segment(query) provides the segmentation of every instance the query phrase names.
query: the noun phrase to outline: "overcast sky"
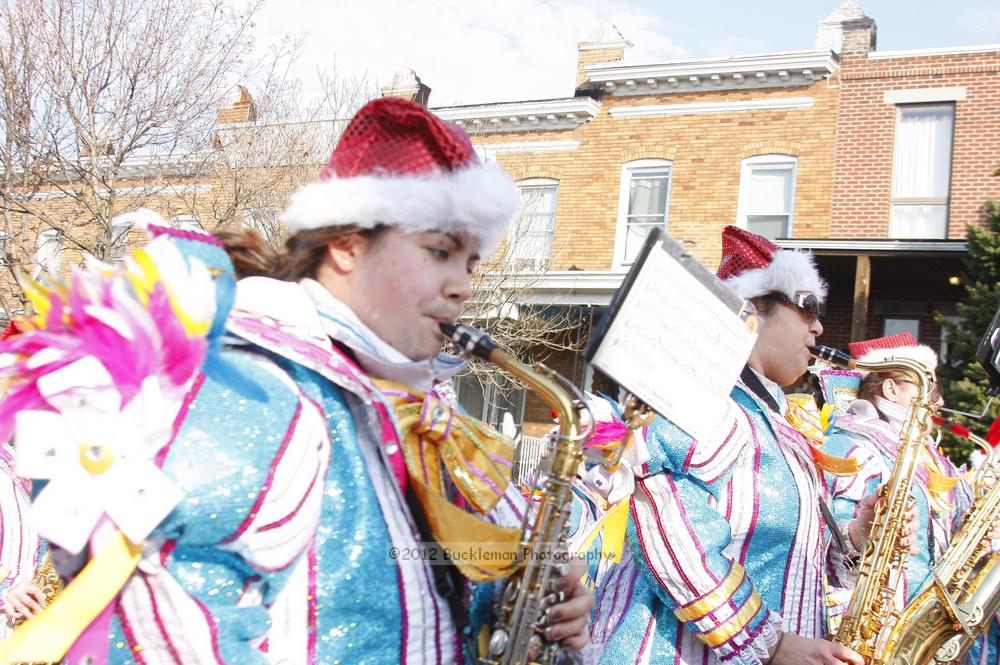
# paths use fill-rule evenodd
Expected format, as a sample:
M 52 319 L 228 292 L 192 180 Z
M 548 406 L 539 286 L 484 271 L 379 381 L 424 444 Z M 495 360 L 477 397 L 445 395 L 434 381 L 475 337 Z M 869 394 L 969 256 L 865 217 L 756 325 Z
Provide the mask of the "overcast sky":
M 634 45 L 625 60 L 635 62 L 805 49 L 814 47 L 816 24 L 838 6 L 837 0 L 363 0 L 270 0 L 256 21 L 258 42 L 263 46 L 284 34 L 303 35 L 306 45 L 296 70 L 307 83 L 319 68 L 327 68 L 335 59 L 340 70 L 352 75 L 363 75 L 380 84 L 388 81 L 399 66 L 411 66 L 432 89 L 431 106 L 571 96 L 574 84 L 577 42 L 586 37 L 602 20 L 611 20 Z M 878 51 L 1000 43 L 1000 0 L 857 0 L 868 16 L 875 18 L 878 28 Z

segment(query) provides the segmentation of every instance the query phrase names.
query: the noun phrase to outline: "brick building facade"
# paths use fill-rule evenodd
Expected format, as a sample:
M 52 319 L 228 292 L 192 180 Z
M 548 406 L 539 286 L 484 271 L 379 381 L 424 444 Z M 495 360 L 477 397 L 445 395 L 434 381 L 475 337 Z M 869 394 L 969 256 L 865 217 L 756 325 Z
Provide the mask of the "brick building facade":
M 546 227 L 547 240 L 533 245 L 541 260 L 526 265 L 549 270 L 533 283 L 532 302 L 580 307 L 587 329 L 601 315 L 643 233 L 655 220 L 713 269 L 719 260 L 721 227 L 732 223 L 766 234 L 783 247 L 812 250 L 832 287 L 824 317 L 824 343 L 845 348 L 848 341 L 908 330 L 930 346 L 947 351 L 935 314 L 951 315 L 961 294 L 960 279 L 966 226 L 983 223 L 982 203 L 1000 194 L 1000 182 L 990 176 L 1000 160 L 1000 46 L 878 53 L 875 21 L 849 0 L 818 25 L 815 50 L 631 65 L 624 57 L 630 43 L 609 24 L 580 44 L 576 94 L 571 98 L 434 109 L 440 116 L 459 122 L 472 133 L 485 156 L 501 162 L 527 191 L 549 191 L 530 223 Z M 588 389 L 592 378 L 578 353 L 550 359 L 556 367 Z M 529 396 L 522 411 L 525 423 L 546 422 L 546 408 Z
M 906 330 L 934 348 L 945 348 L 934 313 L 954 314 L 954 302 L 961 297 L 961 263 L 967 226 L 985 224 L 984 201 L 998 196 L 1000 182 L 992 175 L 1000 158 L 1000 46 L 877 52 L 875 48 L 875 24 L 865 16 L 847 23 L 837 79 L 839 95 L 829 240 L 811 243 L 823 267 L 833 269 L 833 256 L 856 256 L 853 267 L 839 265 L 838 282 L 855 284 L 853 293 L 844 292 L 831 304 L 842 317 L 847 302 L 852 302 L 850 321 L 839 320 L 830 326 L 829 342 L 841 345 L 853 339 Z
M 816 49 L 653 63 L 630 63 L 626 56 L 631 43 L 608 23 L 580 44 L 573 97 L 439 108 L 433 112 L 468 129 L 484 158 L 498 161 L 513 174 L 524 194 L 527 212 L 518 222 L 504 270 L 525 284 L 521 305 L 571 309 L 580 323 L 573 342 L 581 346 L 606 307 L 648 229 L 661 225 L 713 269 L 720 258 L 720 228 L 731 223 L 768 235 L 783 247 L 813 250 L 831 287 L 822 342 L 841 348 L 854 339 L 911 329 L 924 343 L 944 348 L 935 313 L 951 314 L 962 291 L 959 284 L 966 226 L 983 223 L 982 202 L 1000 196 L 1000 181 L 990 175 L 1000 159 L 1000 46 L 877 52 L 875 22 L 849 0 L 817 25 Z M 180 207 L 204 211 L 176 219 L 211 227 L 247 172 L 230 169 L 178 179 L 187 192 L 183 196 L 121 197 L 121 206 L 152 205 L 171 218 Z M 287 192 L 319 166 L 342 122 L 329 121 L 271 162 L 294 164 L 295 176 L 261 179 L 269 195 L 226 216 L 237 219 L 262 215 L 273 218 Z M 250 91 L 243 87 L 218 117 L 217 137 L 253 146 L 253 170 L 267 170 L 261 146 L 284 147 L 287 135 L 260 132 Z M 491 395 L 533 433 L 548 426 L 548 410 L 533 397 Z M 579 351 L 554 354 L 548 362 L 579 385 L 591 389 L 593 377 Z M 401 70 L 384 92 L 427 104 L 431 89 L 410 70 Z M 471 381 L 463 383 L 459 393 L 476 414 L 495 421 L 499 409 L 489 409 Z M 145 185 L 140 172 L 122 187 Z

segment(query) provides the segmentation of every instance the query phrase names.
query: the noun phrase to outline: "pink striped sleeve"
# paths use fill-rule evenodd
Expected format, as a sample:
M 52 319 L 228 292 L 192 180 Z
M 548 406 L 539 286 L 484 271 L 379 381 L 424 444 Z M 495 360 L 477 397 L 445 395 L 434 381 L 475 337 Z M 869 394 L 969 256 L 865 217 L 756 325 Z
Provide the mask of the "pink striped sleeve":
M 226 548 L 239 552 L 253 567 L 265 572 L 283 569 L 294 563 L 310 542 L 319 520 L 326 470 L 329 462 L 330 446 L 329 432 L 321 407 L 304 396 L 293 423 L 273 460 L 265 483 L 249 516 L 227 540 Z
M 759 638 L 769 612 L 745 570 L 728 555 L 732 541 L 729 524 L 708 502 L 708 494 L 700 483 L 688 476 L 662 473 L 640 480 L 632 504 L 632 522 L 636 536 L 631 542 L 632 552 L 638 564 L 646 568 L 647 576 L 656 582 L 655 590 L 665 603 L 674 608 L 678 619 L 701 641 L 715 649 L 720 659 L 744 648 Z M 732 635 L 722 642 L 721 635 Z
M 729 472 L 752 437 L 746 414 L 729 400 L 726 417 L 720 420 L 711 436 L 703 440 L 693 440 L 682 471 L 690 474 L 703 482 L 711 484 L 716 482 Z
M 4 465 L 0 478 L 0 560 L 6 571 L 4 577 L 0 582 L 0 588 L 4 591 L 11 586 L 15 586 L 31 580 L 34 574 L 41 544 L 37 532 L 31 524 L 28 515 L 30 500 L 19 479 Z

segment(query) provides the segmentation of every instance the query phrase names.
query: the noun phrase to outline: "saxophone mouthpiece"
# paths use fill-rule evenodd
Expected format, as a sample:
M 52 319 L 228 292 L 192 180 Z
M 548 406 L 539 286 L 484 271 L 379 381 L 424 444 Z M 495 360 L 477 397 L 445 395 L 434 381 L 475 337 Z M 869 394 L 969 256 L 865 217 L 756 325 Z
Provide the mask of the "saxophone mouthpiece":
M 457 345 L 463 353 L 486 360 L 490 360 L 490 356 L 497 347 L 496 343 L 484 332 L 464 324 L 459 325 L 443 322 L 438 325 L 445 337 Z
M 857 361 L 848 354 L 840 350 L 830 347 L 819 345 L 817 346 L 808 347 L 811 354 L 815 357 L 841 368 L 852 369 L 856 367 Z

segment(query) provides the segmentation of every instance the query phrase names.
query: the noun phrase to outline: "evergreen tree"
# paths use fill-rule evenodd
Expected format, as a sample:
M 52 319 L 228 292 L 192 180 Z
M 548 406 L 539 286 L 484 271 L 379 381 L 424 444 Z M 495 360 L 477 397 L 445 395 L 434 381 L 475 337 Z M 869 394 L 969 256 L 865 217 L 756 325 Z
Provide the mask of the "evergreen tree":
M 988 221 L 985 228 L 970 226 L 968 230 L 968 255 L 964 260 L 963 282 L 966 292 L 962 301 L 957 304 L 957 315 L 961 318 L 956 322 L 947 321 L 939 313 L 938 320 L 948 332 L 948 363 L 939 368 L 944 390 L 946 405 L 952 408 L 978 413 L 982 410 L 988 399 L 986 392 L 988 381 L 984 370 L 975 360 L 975 353 L 982 337 L 1000 306 L 1000 201 L 990 200 L 984 206 Z M 947 437 L 942 442 L 945 452 L 958 463 L 964 462 L 974 446 L 968 441 Z M 963 417 L 957 419 L 982 437 L 993 420 L 1000 414 L 1000 397 L 981 421 Z M 1000 169 L 994 174 L 1000 176 Z

